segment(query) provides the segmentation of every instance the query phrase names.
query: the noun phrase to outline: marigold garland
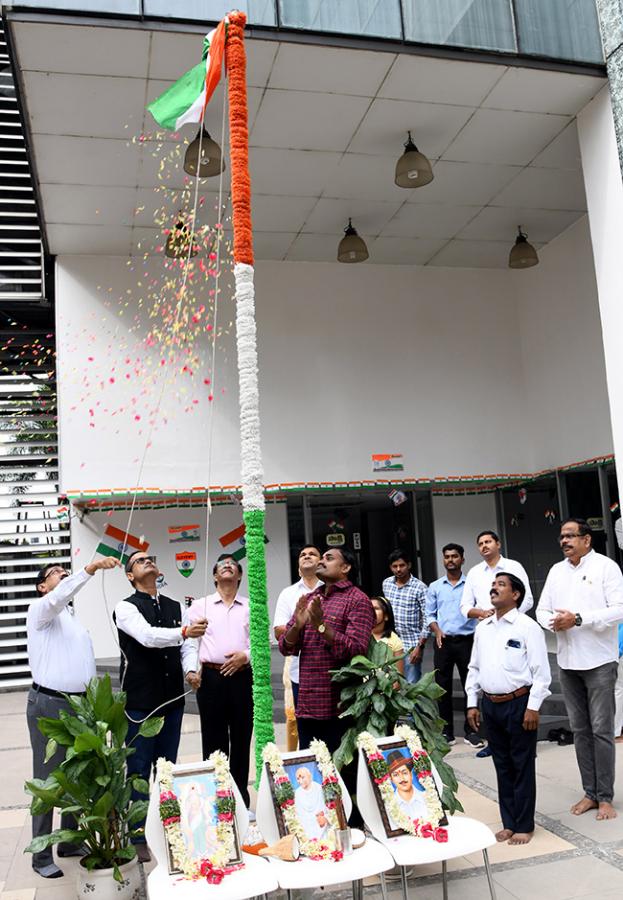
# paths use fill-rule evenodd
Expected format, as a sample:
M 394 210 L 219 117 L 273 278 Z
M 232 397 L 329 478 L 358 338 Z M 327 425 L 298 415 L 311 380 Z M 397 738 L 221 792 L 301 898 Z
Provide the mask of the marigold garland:
M 336 843 L 335 832 L 345 827 L 345 822 L 341 824 L 338 812 L 342 807 L 338 802 L 341 798 L 341 790 L 336 770 L 326 745 L 322 741 L 315 740 L 310 743 L 310 750 L 314 755 L 323 779 L 322 788 L 332 833 L 325 839 L 308 838 L 299 820 L 295 805 L 294 790 L 283 765 L 281 753 L 275 743 L 270 743 L 265 746 L 262 754 L 263 760 L 269 767 L 275 787 L 274 796 L 282 815 L 288 833 L 298 838 L 300 854 L 314 860 L 330 860 L 338 861 L 343 858 L 343 853 Z
M 429 820 L 411 819 L 397 801 L 395 792 L 391 784 L 389 768 L 375 737 L 368 732 L 363 732 L 358 736 L 357 743 L 364 752 L 369 770 L 378 789 L 386 809 L 396 825 L 404 831 L 416 837 L 429 838 L 441 843 L 448 842 L 448 831 L 438 823 L 444 818 L 444 814 L 432 773 L 430 758 L 423 748 L 419 737 L 415 731 L 407 726 L 403 725 L 395 727 L 395 734 L 404 740 L 410 752 L 418 779 L 424 790 L 424 799 L 429 815 Z
M 231 778 L 227 757 L 220 751 L 215 751 L 208 760 L 214 767 L 217 787 L 216 794 L 217 831 L 218 847 L 212 856 L 199 860 L 189 858 L 180 823 L 180 804 L 174 791 L 173 772 L 173 764 L 161 757 L 157 763 L 157 776 L 160 789 L 160 799 L 159 810 L 175 866 L 182 871 L 185 877 L 194 880 L 204 878 L 211 884 L 219 884 L 226 875 L 243 867 L 243 864 L 227 865 L 235 852 L 235 799 L 231 787 Z

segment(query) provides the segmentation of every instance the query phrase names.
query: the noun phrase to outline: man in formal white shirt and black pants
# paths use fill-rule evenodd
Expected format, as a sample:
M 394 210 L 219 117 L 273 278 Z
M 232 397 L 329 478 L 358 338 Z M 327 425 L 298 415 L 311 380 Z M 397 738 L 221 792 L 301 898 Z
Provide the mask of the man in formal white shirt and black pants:
M 462 614 L 467 618 L 484 619 L 494 614 L 490 596 L 491 587 L 497 574 L 503 572 L 515 575 L 525 586 L 525 595 L 518 610 L 522 613 L 527 613 L 532 607 L 534 602 L 526 571 L 519 562 L 503 557 L 501 553 L 501 542 L 495 531 L 484 530 L 477 537 L 477 546 L 483 561 L 470 569 L 466 577 L 460 607 Z
M 511 573 L 497 573 L 490 594 L 494 614 L 477 626 L 466 684 L 468 723 L 477 732 L 480 726 L 480 713 L 476 704 L 481 696 L 481 708 L 497 776 L 499 803 L 503 827 L 495 836 L 499 842 L 506 841 L 510 844 L 527 844 L 531 839 L 535 829 L 536 785 L 535 759 L 540 706 L 550 693 L 551 675 L 544 636 L 537 623 L 517 610 L 524 599 L 525 587 L 521 580 Z
M 33 777 L 44 780 L 64 760 L 66 748 L 60 746 L 49 760 L 44 762 L 47 740 L 38 728 L 38 719 L 42 717 L 58 718 L 61 710 L 72 711 L 63 694 L 83 694 L 90 679 L 96 675 L 95 659 L 90 635 L 74 615 L 69 602 L 97 571 L 114 568 L 120 563 L 112 557 L 87 564 L 85 568 L 72 575 L 59 565 L 51 564 L 41 569 L 36 580 L 37 597 L 29 606 L 27 617 L 27 638 L 29 665 L 33 679 L 27 702 L 27 720 L 33 756 Z M 54 863 L 52 847 L 33 854 L 32 864 L 35 871 L 44 878 L 60 878 L 64 872 Z M 32 838 L 51 833 L 54 813 L 50 812 L 32 816 Z M 81 855 L 75 844 L 60 844 L 56 847 L 59 857 Z M 73 828 L 75 823 L 72 817 L 62 816 L 62 827 Z
M 614 691 L 618 670 L 618 622 L 623 620 L 623 575 L 614 561 L 592 549 L 592 532 L 585 519 L 571 518 L 562 522 L 559 541 L 565 559 L 552 567 L 548 575 L 539 602 L 536 619 L 544 628 L 556 632 L 561 686 L 574 736 L 574 745 L 585 797 L 571 807 L 572 814 L 580 815 L 591 809 L 597 809 L 597 820 L 614 819 L 617 814 L 612 804 L 614 791 L 615 759 L 614 725 L 615 707 Z

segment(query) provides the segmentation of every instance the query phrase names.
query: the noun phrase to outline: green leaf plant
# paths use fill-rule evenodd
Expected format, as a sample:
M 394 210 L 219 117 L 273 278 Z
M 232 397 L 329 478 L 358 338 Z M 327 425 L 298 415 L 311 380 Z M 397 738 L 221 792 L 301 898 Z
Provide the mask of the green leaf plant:
M 400 658 L 395 657 L 386 642 L 371 638 L 367 656 L 355 656 L 348 665 L 332 672 L 332 680 L 341 686 L 340 717 L 346 720 L 348 726 L 341 743 L 334 756 L 336 767 L 340 769 L 352 762 L 357 752 L 356 738 L 363 730 L 379 737 L 391 736 L 400 719 L 415 728 L 443 783 L 442 804 L 450 814 L 463 809 L 456 795 L 458 783 L 453 770 L 443 759 L 450 749 L 443 733 L 444 722 L 439 716 L 437 700 L 445 693 L 434 681 L 434 672 L 425 674 L 417 683 L 411 684 L 398 672 L 397 667 Z
M 135 751 L 131 744 L 125 745 L 129 722 L 125 714 L 126 696 L 125 692 L 113 692 L 109 675 L 91 680 L 84 696 L 66 695 L 72 711 L 61 710 L 57 718 L 39 718 L 38 728 L 48 739 L 45 758 L 50 758 L 59 746 L 66 748 L 65 760 L 45 779 L 33 779 L 25 783 L 25 789 L 32 796 L 31 811 L 32 815 L 45 813 L 56 807 L 64 814 L 72 814 L 76 821 L 73 829 L 57 829 L 49 834 L 34 838 L 24 852 L 35 853 L 60 842 L 84 846 L 88 854 L 80 861 L 89 870 L 111 868 L 116 881 L 124 880 L 119 866 L 133 859 L 136 853 L 130 839 L 144 831 L 139 825 L 147 816 L 148 800 L 131 800 L 132 789 L 148 797 L 149 784 L 137 775 L 127 775 L 127 759 Z M 141 724 L 138 734 L 150 738 L 160 731 L 164 720 L 160 717 L 151 717 Z

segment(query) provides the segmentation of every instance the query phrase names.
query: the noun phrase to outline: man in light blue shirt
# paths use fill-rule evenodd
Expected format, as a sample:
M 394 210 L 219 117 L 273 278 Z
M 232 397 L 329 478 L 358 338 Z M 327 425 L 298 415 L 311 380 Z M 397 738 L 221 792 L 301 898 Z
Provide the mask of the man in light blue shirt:
M 435 638 L 434 651 L 434 666 L 436 670 L 436 681 L 446 692 L 439 700 L 440 716 L 447 722 L 443 733 L 450 744 L 455 744 L 453 713 L 453 673 L 456 665 L 464 692 L 464 728 L 465 740 L 475 747 L 482 747 L 484 743 L 468 724 L 466 713 L 465 683 L 472 649 L 474 632 L 478 620 L 465 617 L 461 611 L 461 600 L 466 579 L 462 571 L 464 561 L 464 547 L 455 543 L 448 543 L 442 548 L 443 562 L 446 573 L 443 577 L 431 583 L 428 589 L 426 608 L 426 623 Z

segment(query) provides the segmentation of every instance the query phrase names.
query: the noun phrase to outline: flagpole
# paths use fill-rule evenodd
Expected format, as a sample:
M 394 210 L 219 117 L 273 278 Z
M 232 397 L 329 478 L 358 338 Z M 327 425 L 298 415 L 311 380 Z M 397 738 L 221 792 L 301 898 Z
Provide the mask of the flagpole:
M 258 372 L 254 291 L 254 265 L 251 214 L 251 186 L 248 161 L 248 116 L 244 35 L 246 14 L 236 11 L 229 14 L 225 47 L 225 57 L 229 88 L 229 114 L 234 271 L 236 307 L 236 329 L 239 377 L 239 408 L 241 443 L 241 471 L 243 520 L 246 527 L 246 550 L 250 607 L 250 639 L 253 685 L 256 779 L 257 784 L 262 770 L 262 751 L 265 745 L 274 740 L 271 658 L 265 552 L 265 506 L 260 436 Z

